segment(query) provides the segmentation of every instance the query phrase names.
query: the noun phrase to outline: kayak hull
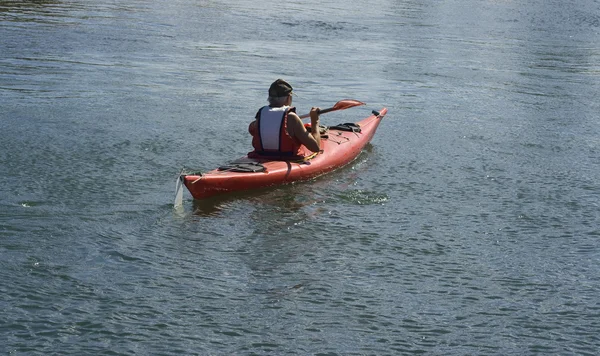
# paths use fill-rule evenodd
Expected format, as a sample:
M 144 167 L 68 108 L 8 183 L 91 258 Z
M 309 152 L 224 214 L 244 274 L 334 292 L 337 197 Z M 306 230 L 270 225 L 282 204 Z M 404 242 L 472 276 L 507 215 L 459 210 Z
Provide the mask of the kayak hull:
M 370 116 L 356 123 L 360 126 L 361 132 L 353 132 L 330 129 L 327 133 L 327 137 L 322 137 L 321 144 L 322 151 L 311 158 L 295 161 L 272 160 L 265 158 L 255 158 L 243 157 L 231 163 L 261 163 L 265 168 L 264 172 L 237 172 L 216 169 L 205 173 L 181 174 L 180 178 L 195 200 L 203 199 L 226 193 L 251 190 L 266 187 L 291 183 L 297 181 L 308 180 L 342 167 L 354 160 L 371 140 L 374 135 L 381 120 L 387 114 L 387 109 L 383 108 L 380 112 L 375 112 Z

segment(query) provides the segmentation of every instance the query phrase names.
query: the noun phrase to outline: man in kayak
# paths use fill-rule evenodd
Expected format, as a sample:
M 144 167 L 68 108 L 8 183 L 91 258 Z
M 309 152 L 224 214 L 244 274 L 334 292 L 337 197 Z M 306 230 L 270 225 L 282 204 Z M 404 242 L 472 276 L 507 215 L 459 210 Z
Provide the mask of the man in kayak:
M 310 112 L 311 124 L 310 133 L 305 127 L 301 119 L 296 113 L 296 108 L 291 106 L 292 102 L 293 89 L 290 84 L 279 78 L 269 87 L 269 105 L 261 108 L 257 113 L 254 121 L 250 123 L 248 131 L 252 136 L 252 143 L 254 150 L 247 155 L 251 157 L 265 157 L 281 159 L 293 159 L 300 158 L 310 155 L 310 152 L 319 152 L 321 141 L 319 129 L 319 108 L 313 107 Z

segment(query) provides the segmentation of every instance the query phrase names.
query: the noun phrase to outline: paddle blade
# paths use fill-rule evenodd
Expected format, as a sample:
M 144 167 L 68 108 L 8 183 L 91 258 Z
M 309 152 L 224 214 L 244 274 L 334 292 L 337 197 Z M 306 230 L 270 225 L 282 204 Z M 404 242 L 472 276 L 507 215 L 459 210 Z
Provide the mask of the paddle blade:
M 332 111 L 337 110 L 342 110 L 357 106 L 366 105 L 365 103 L 357 100 L 350 99 L 347 99 L 339 101 L 333 106 Z
M 183 186 L 182 181 L 183 183 L 183 176 L 181 175 L 177 178 L 176 187 L 176 191 L 174 203 L 174 208 L 178 208 L 182 206 L 183 204 Z

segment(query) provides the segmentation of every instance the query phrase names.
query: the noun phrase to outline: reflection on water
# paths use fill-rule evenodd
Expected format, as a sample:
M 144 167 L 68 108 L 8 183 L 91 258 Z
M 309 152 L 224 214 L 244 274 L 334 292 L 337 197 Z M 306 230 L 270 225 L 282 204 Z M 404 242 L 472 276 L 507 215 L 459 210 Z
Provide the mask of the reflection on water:
M 303 184 L 311 184 L 306 182 L 299 182 L 295 184 L 264 188 L 243 192 L 235 192 L 200 200 L 192 200 L 193 208 L 193 214 L 201 216 L 216 216 L 222 213 L 227 213 L 227 211 L 232 205 L 241 204 L 256 206 L 260 206 L 262 210 L 272 208 L 277 209 L 281 213 L 297 211 L 311 203 L 304 203 L 298 200 L 298 196 L 301 192 Z

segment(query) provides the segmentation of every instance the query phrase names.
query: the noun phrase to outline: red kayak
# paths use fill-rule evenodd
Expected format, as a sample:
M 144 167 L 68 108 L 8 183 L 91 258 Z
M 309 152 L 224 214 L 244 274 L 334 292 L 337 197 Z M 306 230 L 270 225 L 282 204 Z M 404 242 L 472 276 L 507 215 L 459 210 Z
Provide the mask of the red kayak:
M 265 187 L 286 184 L 298 181 L 307 180 L 327 173 L 344 166 L 354 160 L 374 135 L 379 124 L 388 111 L 384 107 L 380 112 L 373 111 L 372 115 L 362 120 L 352 124 L 345 124 L 329 127 L 326 132 L 322 134 L 321 143 L 322 152 L 296 161 L 271 160 L 267 158 L 255 158 L 243 157 L 217 169 L 204 173 L 182 173 L 179 179 L 187 188 L 195 199 L 202 199 L 225 193 L 248 190 Z

